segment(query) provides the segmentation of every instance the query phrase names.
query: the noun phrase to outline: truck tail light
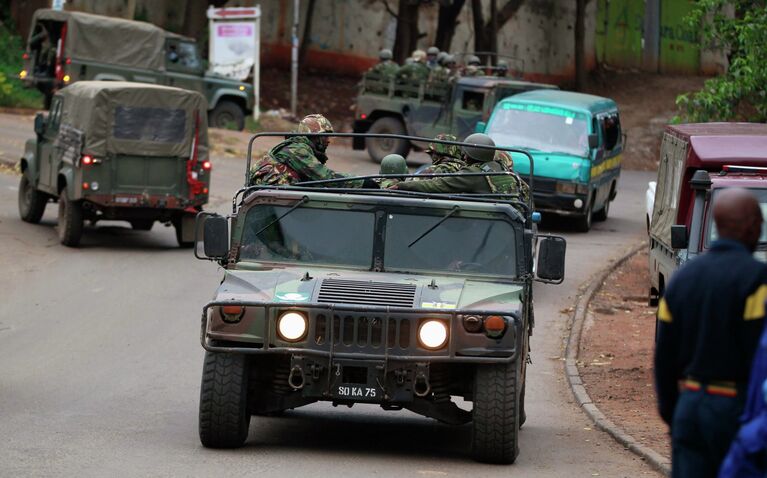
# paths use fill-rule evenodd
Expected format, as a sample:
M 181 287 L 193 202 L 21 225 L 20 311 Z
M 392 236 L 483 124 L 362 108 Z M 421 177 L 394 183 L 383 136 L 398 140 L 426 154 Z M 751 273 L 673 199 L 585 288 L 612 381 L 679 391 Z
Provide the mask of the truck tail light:
M 83 165 L 89 165 L 93 164 L 93 157 L 89 155 L 83 155 L 81 161 Z
M 66 65 L 70 65 L 71 63 L 71 58 L 66 58 L 65 63 Z
M 211 162 L 209 161 L 204 161 L 202 165 L 203 170 L 211 170 L 212 166 Z
M 25 52 L 22 56 L 23 61 L 24 60 L 28 60 L 29 58 L 29 54 Z
M 367 115 L 363 113 L 361 114 L 360 115 L 360 119 L 365 120 L 367 117 Z

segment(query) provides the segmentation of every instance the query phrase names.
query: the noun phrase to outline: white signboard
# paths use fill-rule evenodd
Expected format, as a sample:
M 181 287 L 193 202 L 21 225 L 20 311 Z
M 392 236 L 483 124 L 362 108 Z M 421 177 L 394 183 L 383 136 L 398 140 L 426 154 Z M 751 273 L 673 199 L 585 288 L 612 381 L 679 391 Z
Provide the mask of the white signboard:
M 255 97 L 254 118 L 258 118 L 259 93 L 260 17 L 260 6 L 254 7 L 226 8 L 209 8 L 207 14 L 209 21 L 209 70 L 213 73 L 242 81 L 248 78 L 252 71 Z

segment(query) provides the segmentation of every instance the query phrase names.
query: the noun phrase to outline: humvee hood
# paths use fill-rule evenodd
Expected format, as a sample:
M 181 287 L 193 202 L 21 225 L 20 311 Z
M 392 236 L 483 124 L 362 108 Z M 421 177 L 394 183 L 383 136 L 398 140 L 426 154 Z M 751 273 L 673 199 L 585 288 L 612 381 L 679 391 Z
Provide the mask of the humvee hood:
M 427 274 L 380 273 L 331 269 L 307 268 L 291 268 L 261 269 L 257 271 L 228 270 L 218 290 L 215 300 L 222 301 L 306 303 L 327 303 L 339 305 L 345 304 L 450 310 L 458 309 L 517 310 L 521 308 L 522 285 L 488 279 L 479 279 Z

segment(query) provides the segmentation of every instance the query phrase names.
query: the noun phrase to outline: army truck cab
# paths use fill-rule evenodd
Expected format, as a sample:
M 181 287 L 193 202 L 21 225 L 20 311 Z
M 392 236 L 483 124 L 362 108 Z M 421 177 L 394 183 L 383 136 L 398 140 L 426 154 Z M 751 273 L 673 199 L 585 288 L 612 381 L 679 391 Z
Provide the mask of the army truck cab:
M 652 216 L 650 223 L 649 264 L 651 283 L 649 296 L 651 305 L 656 305 L 673 273 L 685 262 L 706 251 L 717 235 L 712 216 L 712 204 L 721 189 L 731 187 L 748 188 L 759 200 L 763 213 L 767 212 L 767 125 L 751 123 L 706 123 L 673 125 L 666 126 L 660 153 L 660 162 Z M 767 231 L 764 231 L 755 257 L 762 260 L 767 259 Z
M 68 246 L 78 246 L 83 232 L 84 221 L 127 220 L 136 230 L 150 230 L 155 220 L 174 225 L 179 246 L 190 246 L 194 236 L 194 217 L 208 201 L 211 169 L 208 149 L 205 99 L 198 93 L 176 88 L 123 82 L 97 82 L 83 81 L 65 88 L 54 94 L 49 115 L 38 114 L 35 119 L 35 138 L 27 141 L 20 163 L 22 174 L 18 197 L 20 217 L 31 224 L 40 222 L 48 201 L 58 201 L 58 232 L 61 242 Z
M 46 97 L 46 108 L 56 90 L 83 80 L 126 81 L 172 86 L 199 92 L 204 95 L 208 102 L 210 126 L 244 128 L 245 117 L 254 107 L 253 85 L 206 73 L 197 45 L 193 39 L 168 32 L 153 24 L 85 13 L 41 9 L 35 11 L 24 57 L 24 68 L 19 76 L 27 86 L 39 89 Z
M 603 221 L 607 219 L 611 202 L 616 197 L 621 165 L 621 154 L 624 148 L 624 135 L 621 128 L 619 111 L 615 102 L 611 99 L 580 93 L 550 90 L 538 90 L 523 93 L 504 99 L 495 108 L 487 124 L 480 123 L 477 129 L 488 134 L 499 145 L 527 149 L 536 160 L 533 193 L 537 210 L 573 217 L 580 232 L 589 232 L 593 220 Z M 515 171 L 523 175 L 528 173 L 528 162 L 522 160 L 515 164 Z
M 441 133 L 450 133 L 461 139 L 475 132 L 476 124 L 488 119 L 494 107 L 501 99 L 526 91 L 536 89 L 556 89 L 556 86 L 506 78 L 488 76 L 466 77 L 450 82 L 397 83 L 396 79 L 370 73 L 363 78 L 356 103 L 356 115 L 353 129 L 355 133 L 402 134 L 431 138 Z M 429 143 L 414 143 L 409 141 L 358 136 L 353 141 L 353 149 L 366 149 L 372 160 L 379 162 L 388 154 L 408 155 L 412 147 L 423 149 Z
M 407 409 L 452 425 L 473 422 L 473 457 L 486 462 L 512 463 L 518 455 L 518 429 L 525 420 L 524 403 L 529 341 L 533 326 L 533 279 L 556 283 L 563 281 L 565 240 L 554 236 L 539 238 L 530 205 L 513 196 L 428 194 L 405 191 L 339 188 L 330 180 L 289 186 L 243 187 L 234 198 L 232 215 L 225 217 L 201 213 L 198 217 L 198 251 L 224 268 L 224 276 L 213 298 L 203 309 L 201 339 L 205 354 L 200 397 L 199 434 L 204 447 L 239 447 L 245 442 L 251 417 L 325 401 L 338 405 L 376 404 L 387 410 Z M 427 141 L 424 137 L 397 137 L 392 140 Z M 462 401 L 474 402 L 471 411 Z

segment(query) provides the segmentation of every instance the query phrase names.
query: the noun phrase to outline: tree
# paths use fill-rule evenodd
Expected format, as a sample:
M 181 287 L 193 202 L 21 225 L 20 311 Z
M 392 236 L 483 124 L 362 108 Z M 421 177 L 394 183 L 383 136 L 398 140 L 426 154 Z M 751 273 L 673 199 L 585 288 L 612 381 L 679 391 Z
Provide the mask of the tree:
M 575 43 L 575 55 L 576 85 L 575 90 L 581 91 L 585 88 L 587 74 L 585 60 L 585 13 L 590 0 L 576 0 Z
M 299 50 L 299 65 L 303 70 L 306 65 L 306 61 L 308 45 L 311 40 L 311 29 L 315 5 L 315 0 L 308 0 L 307 10 L 306 12 L 304 29 Z
M 465 0 L 445 0 L 439 5 L 437 32 L 435 42 L 436 47 L 443 51 L 449 51 L 457 24 L 457 18 L 465 4 Z
M 418 30 L 419 12 L 420 4 L 425 0 L 398 0 L 398 6 L 397 13 L 393 12 L 390 7 L 387 0 L 381 0 L 389 14 L 397 20 L 397 24 L 393 52 L 394 61 L 401 63 L 416 49 L 418 39 L 422 36 Z
M 722 49 L 728 54 L 729 66 L 726 73 L 706 81 L 700 91 L 684 94 L 677 97 L 676 103 L 682 110 L 682 115 L 674 120 L 693 122 L 743 120 L 767 122 L 767 96 L 764 89 L 767 80 L 767 0 L 698 0 L 687 20 L 692 29 L 702 25 L 703 43 Z
M 472 11 L 474 30 L 474 50 L 497 53 L 497 31 L 504 25 L 515 15 L 524 2 L 524 0 L 508 0 L 499 11 L 497 8 L 497 4 L 496 0 L 490 0 L 490 17 L 487 22 L 484 21 L 482 7 L 482 0 L 472 0 Z

